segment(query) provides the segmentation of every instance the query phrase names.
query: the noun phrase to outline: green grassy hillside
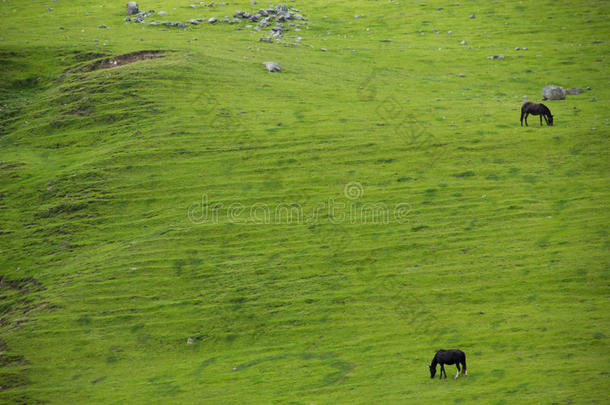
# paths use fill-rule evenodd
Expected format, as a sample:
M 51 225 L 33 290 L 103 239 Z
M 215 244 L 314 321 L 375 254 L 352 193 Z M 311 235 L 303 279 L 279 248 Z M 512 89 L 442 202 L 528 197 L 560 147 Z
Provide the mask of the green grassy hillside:
M 605 1 L 537 2 L 291 1 L 307 21 L 286 21 L 283 40 L 267 43 L 268 27 L 257 33 L 254 23 L 226 24 L 221 20 L 239 10 L 254 12 L 261 7 L 242 0 L 212 7 L 180 0 L 140 2 L 141 9 L 168 12 L 147 17 L 146 22 L 183 22 L 200 17 L 204 22 L 182 28 L 125 22 L 125 2 L 2 0 L 0 8 L 0 403 L 125 403 L 294 404 L 447 403 L 608 403 L 610 313 L 608 277 L 609 125 L 609 3 Z M 587 89 L 581 94 L 545 103 L 555 115 L 555 126 L 542 126 L 531 115 L 527 129 L 518 122 L 523 100 L 540 102 L 542 88 L 550 84 Z M 468 378 L 440 380 L 429 379 L 428 364 L 437 349 L 459 348 L 467 352 Z M 279 62 L 282 73 L 269 73 L 261 62 Z

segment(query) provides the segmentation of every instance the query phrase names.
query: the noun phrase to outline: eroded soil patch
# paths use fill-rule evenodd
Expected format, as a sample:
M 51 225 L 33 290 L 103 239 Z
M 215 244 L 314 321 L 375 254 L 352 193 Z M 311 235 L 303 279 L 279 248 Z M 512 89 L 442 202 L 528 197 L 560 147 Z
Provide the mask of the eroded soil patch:
M 167 53 L 166 51 L 156 50 L 145 50 L 139 51 L 116 56 L 113 56 L 98 60 L 74 70 L 70 73 L 85 73 L 103 69 L 108 69 L 129 64 L 140 61 L 165 57 Z

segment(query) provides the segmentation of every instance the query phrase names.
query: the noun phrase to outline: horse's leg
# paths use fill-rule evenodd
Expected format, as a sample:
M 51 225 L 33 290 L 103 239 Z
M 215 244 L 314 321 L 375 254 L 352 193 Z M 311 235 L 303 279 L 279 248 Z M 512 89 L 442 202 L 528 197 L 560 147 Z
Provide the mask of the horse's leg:
M 526 112 L 525 115 L 524 119 L 525 121 L 525 125 L 528 126 L 527 119 L 527 118 L 529 114 L 529 112 Z
M 540 114 L 540 126 L 542 126 L 543 114 Z
M 460 367 L 459 362 L 456 363 L 457 371 L 456 376 L 453 378 L 456 379 L 459 377 L 460 371 Z
M 447 377 L 446 372 L 444 368 L 444 364 L 441 363 L 441 379 L 443 374 L 445 375 L 445 380 Z
M 524 110 L 522 109 L 521 113 L 520 122 L 521 122 L 521 126 L 523 126 Z

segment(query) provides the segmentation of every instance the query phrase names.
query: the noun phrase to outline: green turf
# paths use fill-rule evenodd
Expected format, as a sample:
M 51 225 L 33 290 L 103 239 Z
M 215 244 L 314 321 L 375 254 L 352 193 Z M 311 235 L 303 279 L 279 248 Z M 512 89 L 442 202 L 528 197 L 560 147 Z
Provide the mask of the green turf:
M 308 17 L 309 28 L 285 34 L 305 38 L 298 47 L 257 41 L 266 34 L 222 23 L 181 29 L 123 23 L 125 2 L 7 0 L 0 3 L 0 403 L 123 403 L 296 404 L 363 403 L 609 403 L 608 173 L 610 4 L 605 1 L 499 1 L 421 2 L 411 1 L 289 2 Z M 523 100 L 539 101 L 546 84 L 592 89 L 560 101 L 545 101 L 555 116 L 555 127 L 540 127 L 536 116 L 526 129 L 518 123 Z M 166 20 L 232 15 L 236 9 L 255 11 L 247 0 L 216 8 L 191 8 L 186 0 L 140 2 L 141 9 L 167 10 Z M 460 348 L 467 353 L 469 377 L 444 381 L 429 379 L 428 364 L 439 348 Z M 164 57 L 88 72 L 82 69 L 104 58 L 142 50 L 162 50 Z M 278 61 L 284 72 L 270 74 L 261 63 Z

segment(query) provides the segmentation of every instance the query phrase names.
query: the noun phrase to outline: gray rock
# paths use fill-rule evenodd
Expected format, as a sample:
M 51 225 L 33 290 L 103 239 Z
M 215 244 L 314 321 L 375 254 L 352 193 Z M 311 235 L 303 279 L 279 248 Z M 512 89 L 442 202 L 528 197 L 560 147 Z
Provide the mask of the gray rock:
M 274 62 L 263 62 L 269 72 L 281 72 L 281 70 L 282 70 L 280 65 Z
M 581 88 L 570 88 L 565 90 L 568 95 L 577 95 L 582 93 L 585 91 Z
M 462 45 L 466 45 L 467 43 L 468 42 L 464 40 L 459 43 Z
M 474 13 L 470 16 L 471 19 L 475 19 L 476 17 Z
M 167 15 L 167 12 L 163 11 L 161 11 L 157 14 L 160 16 L 165 15 Z
M 193 344 L 194 342 L 194 340 L 193 339 L 189 337 L 187 340 L 187 344 Z
M 321 48 L 322 53 L 323 52 L 327 52 L 329 50 L 325 48 Z
M 562 87 L 553 85 L 549 85 L 545 87 L 544 87 L 542 91 L 542 95 L 543 99 L 548 100 L 561 100 L 565 99 L 566 95 L 566 92 Z
M 132 1 L 132 2 L 127 3 L 126 8 L 127 15 L 131 15 L 136 14 L 139 12 L 139 8 L 137 3 Z
M 214 17 L 210 17 L 212 18 L 208 19 L 208 23 L 213 24 L 217 22 L 218 20 Z
M 275 9 L 278 14 L 286 14 L 289 12 L 288 7 L 286 4 L 280 4 L 276 6 Z
M 199 23 L 200 22 L 195 19 L 191 19 L 190 18 L 189 23 L 193 25 L 198 25 Z
M 257 1 L 256 0 L 252 0 L 251 3 L 251 5 L 256 5 L 257 3 Z

